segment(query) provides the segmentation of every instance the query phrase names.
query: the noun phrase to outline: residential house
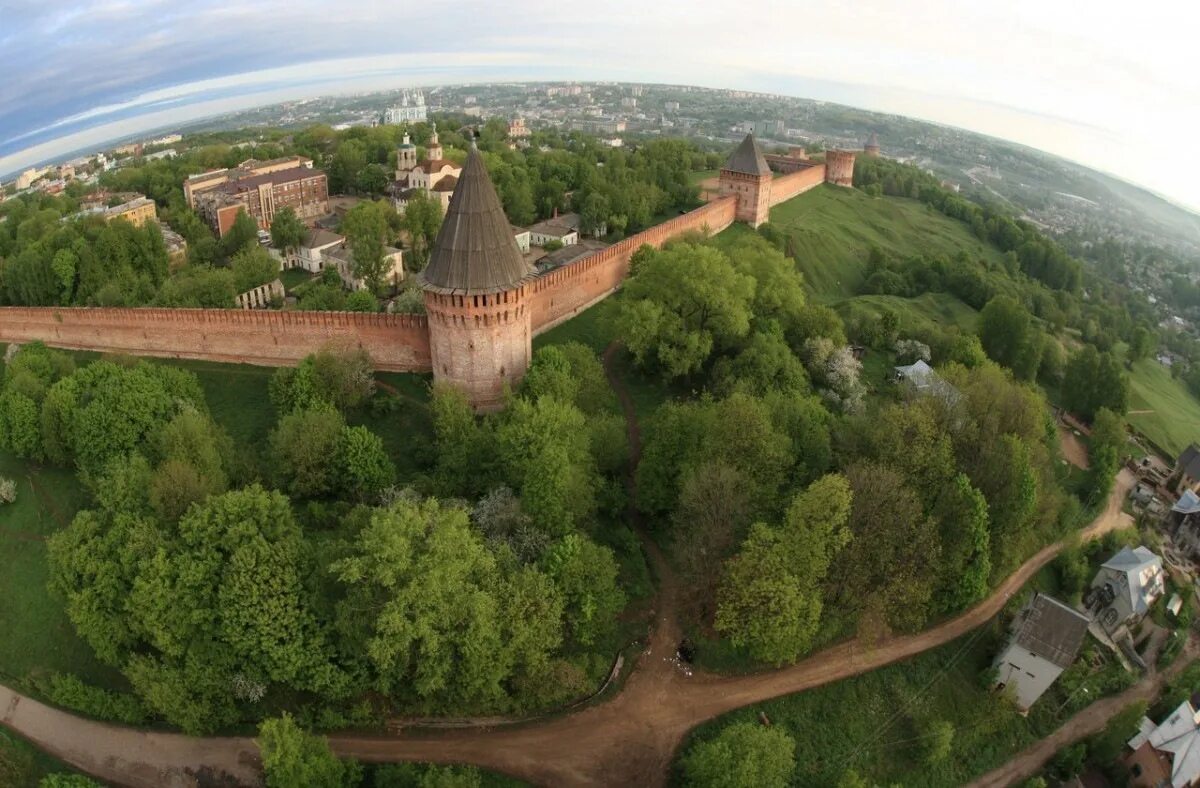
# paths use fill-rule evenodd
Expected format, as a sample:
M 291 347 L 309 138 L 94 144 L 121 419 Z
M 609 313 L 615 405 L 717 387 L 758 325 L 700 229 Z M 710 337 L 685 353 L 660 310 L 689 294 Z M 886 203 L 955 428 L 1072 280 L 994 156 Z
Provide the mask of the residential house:
M 155 202 L 147 197 L 139 195 L 124 203 L 105 209 L 103 214 L 107 223 L 119 218 L 127 221 L 136 227 L 140 227 L 148 221 L 155 221 L 157 218 Z
M 354 264 L 352 249 L 348 243 L 343 243 L 323 251 L 324 266 L 334 266 L 341 277 L 344 287 L 349 290 L 359 290 L 367 287 L 364 279 L 353 276 Z M 395 289 L 405 279 L 402 251 L 386 245 L 383 250 L 385 259 L 384 280 L 385 284 Z
M 517 246 L 521 250 L 523 254 L 529 254 L 531 245 L 531 235 L 529 230 L 515 226 L 511 226 Z
M 953 405 L 959 400 L 961 395 L 951 384 L 946 381 L 924 360 L 918 359 L 914 364 L 894 367 L 894 381 L 915 395 L 920 396 L 930 395 L 939 397 L 949 405 Z
M 298 248 L 284 256 L 278 252 L 274 253 L 281 258 L 281 268 L 285 269 L 296 268 L 301 268 L 312 273 L 320 273 L 324 267 L 323 252 L 345 243 L 345 237 L 321 228 L 309 229 L 306 239 Z
M 1175 492 L 1181 494 L 1186 490 L 1200 492 L 1200 449 L 1192 442 L 1183 452 L 1177 460 L 1171 480 L 1171 489 Z
M 305 167 L 291 167 L 261 174 L 224 181 L 194 195 L 197 212 L 212 228 L 222 238 L 232 226 L 238 214 L 244 209 L 263 231 L 269 230 L 276 211 L 289 206 L 301 220 L 311 220 L 328 213 L 328 186 L 325 172 Z
M 568 213 L 545 220 L 532 225 L 529 229 L 532 245 L 541 246 L 551 242 L 557 242 L 564 246 L 577 244 L 579 240 L 579 215 L 574 213 Z
M 1161 558 L 1142 545 L 1133 549 L 1126 547 L 1104 563 L 1083 599 L 1085 605 L 1105 631 L 1111 634 L 1123 626 L 1127 627 L 1139 621 L 1165 590 L 1165 584 Z
M 993 662 L 997 673 L 995 688 L 1012 693 L 1018 708 L 1028 710 L 1068 666 L 1074 661 L 1088 628 L 1089 619 L 1069 606 L 1041 593 L 1037 593 L 1016 617 L 1009 642 Z
M 1130 751 L 1123 760 L 1129 769 L 1133 788 L 1189 788 L 1200 785 L 1200 695 L 1195 695 L 1185 701 L 1159 725 L 1146 717 L 1142 717 L 1138 734 L 1128 741 Z

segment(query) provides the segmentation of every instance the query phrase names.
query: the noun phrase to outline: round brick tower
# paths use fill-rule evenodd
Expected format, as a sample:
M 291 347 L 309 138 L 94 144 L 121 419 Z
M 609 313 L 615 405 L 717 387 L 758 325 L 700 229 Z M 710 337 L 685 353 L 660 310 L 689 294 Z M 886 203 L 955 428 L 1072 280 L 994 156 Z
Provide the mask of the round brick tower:
M 736 197 L 737 203 L 735 219 L 749 223 L 754 228 L 769 220 L 771 172 L 758 146 L 752 133 L 748 133 L 742 142 L 721 169 L 719 175 L 719 195 Z
M 864 147 L 864 154 L 869 157 L 875 158 L 880 156 L 880 147 L 876 133 L 872 132 Z
M 853 180 L 855 157 L 855 151 L 831 149 L 826 151 L 825 160 L 826 164 L 825 181 L 832 184 L 848 187 L 853 187 Z
M 473 143 L 424 272 L 420 275 L 428 316 L 434 381 L 444 381 L 462 389 L 478 412 L 494 411 L 503 408 L 505 388 L 517 384 L 527 370 L 531 357 L 531 326 L 526 286 L 536 273 L 520 251 L 480 155 Z

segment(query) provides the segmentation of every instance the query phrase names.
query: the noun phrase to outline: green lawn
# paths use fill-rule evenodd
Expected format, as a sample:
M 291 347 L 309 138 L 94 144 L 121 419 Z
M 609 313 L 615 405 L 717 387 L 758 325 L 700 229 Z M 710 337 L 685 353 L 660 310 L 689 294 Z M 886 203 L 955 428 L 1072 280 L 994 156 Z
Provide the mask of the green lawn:
M 313 274 L 302 268 L 290 268 L 281 272 L 279 277 L 287 292 L 290 293 L 297 287 L 308 282 L 313 278 Z
M 691 185 L 697 186 L 704 181 L 708 179 L 717 177 L 719 174 L 719 170 L 714 169 L 712 170 L 693 171 L 688 174 L 688 180 Z
M 1173 378 L 1168 369 L 1151 358 L 1134 363 L 1130 378 L 1130 400 L 1128 421 L 1133 428 L 1141 432 L 1154 443 L 1169 454 L 1172 460 L 1180 454 L 1190 442 L 1200 442 L 1200 403 L 1181 382 Z
M 913 255 L 952 255 L 964 249 L 971 257 L 999 262 L 1001 254 L 995 247 L 979 240 L 962 224 L 914 200 L 888 197 L 870 198 L 860 190 L 823 185 L 771 209 L 770 221 L 776 228 L 792 235 L 795 240 L 798 264 L 818 302 L 834 302 L 856 294 L 862 281 L 867 253 L 872 245 L 880 247 L 887 256 L 901 257 Z M 742 234 L 753 232 L 747 225 L 736 224 L 718 235 L 718 243 L 731 243 Z
M 0 637 L 0 680 L 22 684 L 27 677 L 40 671 L 73 672 L 88 682 L 111 688 L 124 688 L 124 681 L 118 673 L 100 664 L 89 647 L 77 636 L 58 599 L 51 596 L 47 588 L 48 573 L 45 538 L 64 527 L 87 501 L 87 495 L 71 471 L 33 465 L 0 451 L 0 475 L 18 481 L 18 500 L 0 510 Z

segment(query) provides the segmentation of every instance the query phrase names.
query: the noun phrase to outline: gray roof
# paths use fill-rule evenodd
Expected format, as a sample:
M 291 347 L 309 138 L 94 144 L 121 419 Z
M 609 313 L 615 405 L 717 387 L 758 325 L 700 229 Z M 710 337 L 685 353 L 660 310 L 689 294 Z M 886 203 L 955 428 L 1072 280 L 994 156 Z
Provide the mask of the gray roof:
M 1014 639 L 1017 644 L 1038 656 L 1064 669 L 1073 662 L 1087 630 L 1089 621 L 1087 617 L 1066 605 L 1048 596 L 1037 593 L 1029 604 L 1021 611 Z
M 1123 592 L 1127 595 L 1131 610 L 1138 615 L 1145 614 L 1153 603 L 1164 591 L 1162 576 L 1162 559 L 1144 546 L 1133 548 L 1126 546 L 1102 565 L 1102 571 L 1107 570 L 1124 579 L 1120 584 Z
M 345 241 L 345 237 L 321 228 L 315 228 L 309 230 L 303 245 L 306 248 L 311 249 L 323 247 L 333 244 L 339 243 Z
M 1192 442 L 1183 452 L 1179 457 L 1176 464 L 1176 469 L 1184 471 L 1185 474 L 1193 479 L 1200 479 L 1200 449 Z
M 876 133 L 872 132 L 867 142 L 865 147 L 870 148 L 874 147 L 877 148 L 879 147 L 878 138 Z
M 748 133 L 742 142 L 732 154 L 722 169 L 750 175 L 770 175 L 770 170 L 755 140 L 753 133 Z
M 450 200 L 448 210 L 433 247 L 429 262 L 421 277 L 425 289 L 448 294 L 480 294 L 507 290 L 534 276 L 535 272 L 518 248 L 503 209 L 479 152 L 473 145 Z

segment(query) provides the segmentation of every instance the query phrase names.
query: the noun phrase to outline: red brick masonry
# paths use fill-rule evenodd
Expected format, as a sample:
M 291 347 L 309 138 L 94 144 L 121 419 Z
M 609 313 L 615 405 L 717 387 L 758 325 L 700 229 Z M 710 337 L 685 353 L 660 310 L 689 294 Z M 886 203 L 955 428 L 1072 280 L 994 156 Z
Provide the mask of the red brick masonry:
M 56 347 L 159 357 L 197 359 L 271 366 L 291 365 L 327 344 L 359 346 L 366 350 L 380 371 L 427 372 L 431 370 L 430 327 L 426 316 L 325 312 L 209 309 L 0 307 L 0 342 L 25 342 L 39 340 Z M 644 243 L 657 248 L 672 239 L 693 231 L 719 232 L 734 223 L 735 199 L 722 198 L 637 234 L 539 278 L 526 286 L 533 334 L 540 333 L 572 317 L 612 293 L 628 274 L 630 256 Z M 776 194 L 806 191 L 817 167 L 774 180 L 771 204 L 781 201 Z

